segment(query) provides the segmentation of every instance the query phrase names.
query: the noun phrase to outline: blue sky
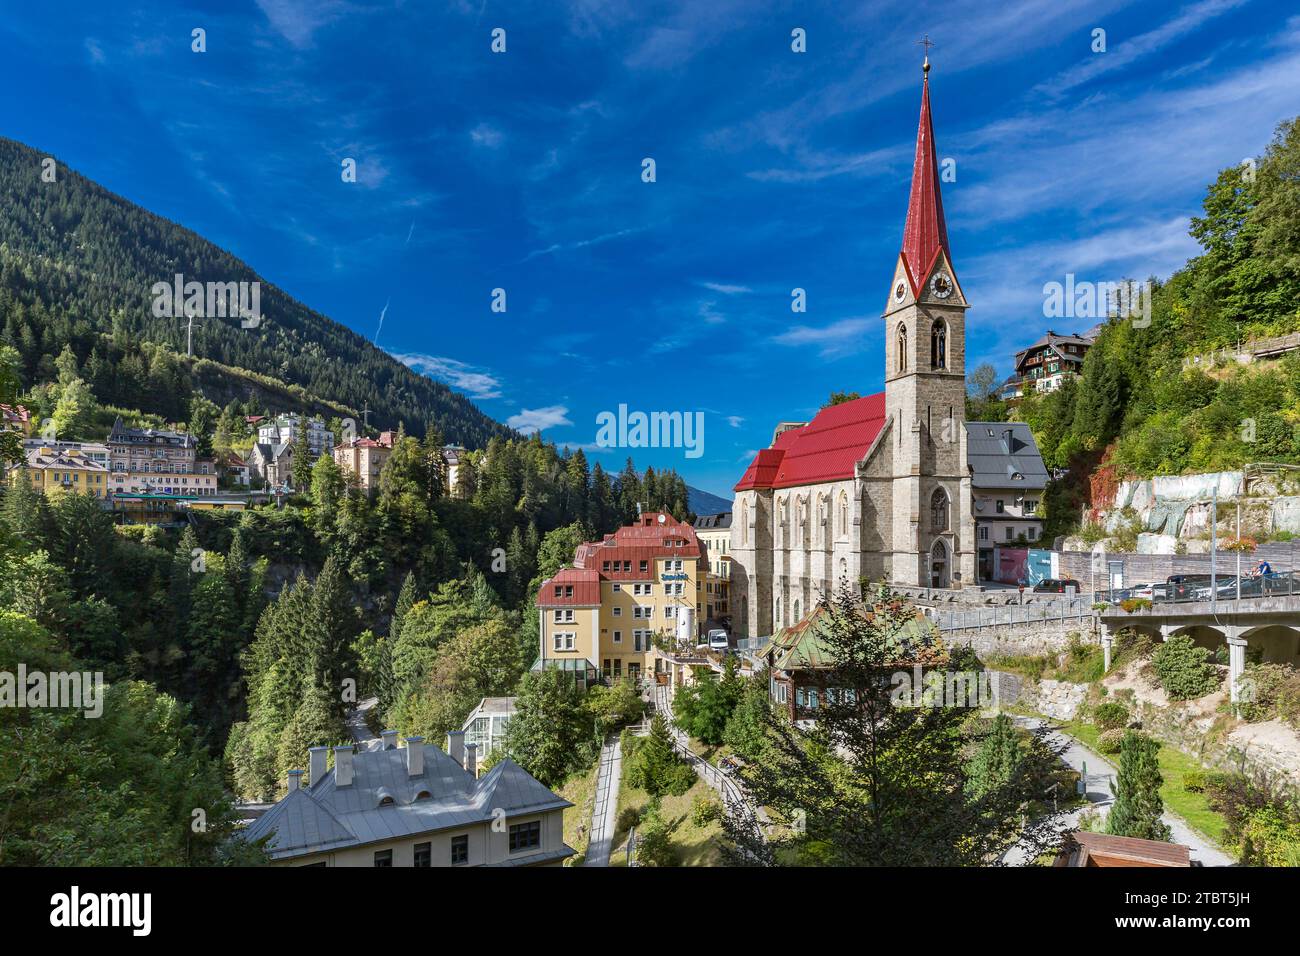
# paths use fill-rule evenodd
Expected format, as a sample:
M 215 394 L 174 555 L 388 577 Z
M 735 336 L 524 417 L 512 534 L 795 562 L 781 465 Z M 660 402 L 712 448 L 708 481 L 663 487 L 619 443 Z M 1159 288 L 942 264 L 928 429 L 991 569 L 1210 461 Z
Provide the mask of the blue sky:
M 598 412 L 618 409 L 705 412 L 704 456 L 688 460 L 682 450 L 636 450 L 637 463 L 676 467 L 692 484 L 725 496 L 778 420 L 809 418 L 831 390 L 879 391 L 883 382 L 881 313 L 901 239 L 919 103 L 921 34 L 933 38 L 932 104 L 939 156 L 956 160 L 956 180 L 942 187 L 955 266 L 969 301 L 967 367 L 990 360 L 1006 375 L 1013 351 L 1068 320 L 1044 319 L 1042 285 L 1071 273 L 1096 280 L 1168 275 L 1197 250 L 1185 230 L 1216 170 L 1261 152 L 1277 123 L 1300 110 L 1300 17 L 1267 0 L 1136 3 L 1073 0 L 865 3 L 658 2 L 426 3 L 353 0 L 230 0 L 214 4 L 29 3 L 0 22 L 0 82 L 7 91 L 0 133 L 46 151 L 127 198 L 199 232 L 247 261 L 267 280 L 470 396 L 492 417 L 578 447 L 615 470 L 628 452 L 593 448 Z M 359 181 L 342 183 L 339 163 L 355 157 Z M 807 313 L 790 312 L 793 288 L 807 289 Z M 506 29 L 506 53 L 490 52 L 492 29 Z M 191 52 L 193 28 L 206 30 L 207 53 Z M 791 52 L 793 28 L 806 30 L 807 53 Z M 507 313 L 489 311 L 496 287 L 507 292 Z M 641 182 L 643 158 L 655 158 L 657 182 Z M 1092 53 L 1093 29 L 1106 30 L 1106 52 Z

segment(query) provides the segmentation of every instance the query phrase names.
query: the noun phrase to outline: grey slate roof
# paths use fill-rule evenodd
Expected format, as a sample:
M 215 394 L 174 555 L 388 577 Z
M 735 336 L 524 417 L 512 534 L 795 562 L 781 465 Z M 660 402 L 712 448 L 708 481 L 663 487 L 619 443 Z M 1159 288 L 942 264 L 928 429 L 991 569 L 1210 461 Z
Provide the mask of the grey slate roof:
M 1042 490 L 1046 485 L 1049 477 L 1028 425 L 1022 422 L 967 422 L 967 456 L 973 487 L 979 488 Z
M 703 530 L 718 529 L 725 529 L 730 528 L 732 519 L 732 512 L 723 512 L 715 514 L 697 516 L 694 524 L 694 528 Z
M 552 792 L 507 757 L 477 781 L 438 746 L 424 744 L 424 774 L 413 778 L 408 775 L 406 748 L 360 752 L 353 755 L 353 784 L 337 788 L 335 772 L 328 773 L 323 779 L 289 794 L 245 830 L 245 840 L 254 841 L 270 835 L 267 848 L 276 860 L 489 822 L 498 808 L 508 815 L 562 809 L 573 805 Z M 392 797 L 393 805 L 379 806 L 381 798 Z

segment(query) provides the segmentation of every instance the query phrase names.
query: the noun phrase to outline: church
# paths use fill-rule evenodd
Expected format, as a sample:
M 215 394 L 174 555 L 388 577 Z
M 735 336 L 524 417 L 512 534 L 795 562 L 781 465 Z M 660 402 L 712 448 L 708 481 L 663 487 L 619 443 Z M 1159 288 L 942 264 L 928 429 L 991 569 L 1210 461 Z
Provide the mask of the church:
M 923 66 L 923 88 L 909 203 L 902 242 L 883 314 L 885 330 L 885 391 L 823 408 L 810 422 L 783 422 L 776 427 L 770 446 L 758 452 L 734 488 L 731 537 L 733 626 L 738 637 L 767 635 L 798 622 L 843 581 L 882 580 L 899 585 L 956 588 L 976 585 L 976 545 L 964 404 L 965 397 L 964 324 L 968 304 L 954 270 L 944 217 L 930 109 L 928 56 Z

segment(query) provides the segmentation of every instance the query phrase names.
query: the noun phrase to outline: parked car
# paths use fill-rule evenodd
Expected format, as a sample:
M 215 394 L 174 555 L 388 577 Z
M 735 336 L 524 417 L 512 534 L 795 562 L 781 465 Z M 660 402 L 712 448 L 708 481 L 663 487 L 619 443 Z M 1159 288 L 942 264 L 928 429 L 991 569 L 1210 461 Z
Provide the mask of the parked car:
M 730 644 L 729 638 L 725 629 L 712 629 L 708 632 L 707 641 L 710 649 L 715 651 L 724 652 L 729 648 Z
M 1033 587 L 1033 593 L 1066 593 L 1067 588 L 1073 588 L 1077 594 L 1081 589 L 1080 583 L 1074 579 L 1061 579 L 1045 578 Z

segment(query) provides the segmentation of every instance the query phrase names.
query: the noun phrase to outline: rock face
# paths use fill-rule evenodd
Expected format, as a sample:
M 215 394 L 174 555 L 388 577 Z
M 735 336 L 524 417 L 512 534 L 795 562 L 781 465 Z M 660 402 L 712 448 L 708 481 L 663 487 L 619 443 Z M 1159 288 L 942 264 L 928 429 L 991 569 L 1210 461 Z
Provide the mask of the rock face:
M 1057 654 L 1067 649 L 1072 638 L 1081 639 L 1086 643 L 1100 645 L 1095 616 L 1058 621 L 1044 621 L 943 632 L 943 641 L 949 646 L 969 646 L 981 657 L 995 656 L 1024 657 Z
M 1173 554 L 1181 544 L 1191 554 L 1199 550 L 1194 544 L 1210 534 L 1213 510 L 1212 500 L 1218 493 L 1218 535 L 1236 537 L 1238 516 L 1242 535 L 1263 539 L 1283 531 L 1300 534 L 1300 470 L 1278 465 L 1249 465 L 1244 470 L 1124 481 L 1118 485 L 1113 502 L 1099 504 L 1095 517 L 1110 535 L 1135 526 L 1138 531 L 1137 554 Z M 1087 550 L 1080 540 L 1068 539 L 1066 549 Z
M 1088 694 L 1088 685 L 1051 680 L 1044 680 L 1037 683 L 1031 691 L 1028 687 L 1022 692 L 1021 699 L 1023 704 L 1046 716 L 1061 720 L 1072 720 Z M 1026 700 L 1027 693 L 1033 704 Z

